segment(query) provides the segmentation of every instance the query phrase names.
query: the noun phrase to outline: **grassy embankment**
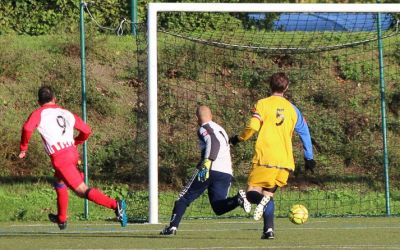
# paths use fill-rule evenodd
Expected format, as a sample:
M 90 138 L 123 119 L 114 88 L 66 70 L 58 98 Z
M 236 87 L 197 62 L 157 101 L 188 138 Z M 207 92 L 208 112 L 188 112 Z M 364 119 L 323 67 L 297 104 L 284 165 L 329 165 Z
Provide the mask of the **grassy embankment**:
M 160 75 L 161 81 L 170 84 L 193 84 L 195 79 L 203 85 L 214 79 L 201 72 L 202 68 L 215 73 L 216 79 L 238 84 L 235 100 L 246 111 L 250 102 L 241 101 L 249 97 L 256 98 L 264 86 L 262 80 L 269 72 L 262 69 L 290 71 L 292 83 L 291 95 L 307 117 L 319 146 L 316 155 L 319 169 L 311 182 L 304 177 L 293 181 L 294 189 L 283 193 L 277 207 L 279 216 L 284 216 L 288 206 L 295 201 L 305 203 L 314 215 L 368 214 L 384 214 L 384 199 L 379 171 L 381 159 L 380 123 L 374 118 L 379 117 L 378 95 L 376 65 L 370 58 L 377 53 L 372 52 L 363 54 L 360 48 L 354 50 L 348 49 L 345 54 L 326 53 L 303 56 L 279 56 L 260 53 L 227 53 L 223 59 L 211 55 L 222 51 L 197 47 L 185 47 L 185 42 L 176 42 L 175 52 L 168 54 L 168 49 L 162 50 L 161 58 L 171 56 L 175 62 L 162 65 Z M 52 175 L 50 163 L 42 148 L 37 132 L 32 139 L 27 159 L 23 161 L 17 158 L 20 127 L 31 111 L 36 107 L 36 90 L 42 84 L 52 85 L 57 92 L 59 103 L 80 114 L 81 110 L 79 37 L 63 35 L 35 37 L 19 36 L 3 36 L 0 40 L 0 115 L 2 119 L 0 137 L 0 169 L 2 206 L 0 220 L 45 220 L 47 212 L 55 209 L 54 194 L 47 182 Z M 145 87 L 137 75 L 136 46 L 131 37 L 89 37 L 87 45 L 88 111 L 88 121 L 95 131 L 89 142 L 90 177 L 110 195 L 127 197 L 132 216 L 138 219 L 147 215 L 147 193 L 137 191 L 137 186 L 145 187 L 146 178 L 145 144 L 137 143 L 137 138 L 147 137 L 137 132 L 144 130 L 147 125 L 140 123 L 146 115 L 146 106 L 143 100 Z M 161 132 L 160 181 L 168 185 L 176 185 L 188 176 L 186 160 L 197 157 L 197 153 L 185 152 L 187 146 L 179 143 L 179 139 L 162 143 L 166 135 Z M 388 100 L 390 105 L 395 102 L 398 92 L 395 87 L 398 55 L 396 40 L 386 41 L 387 49 Z M 395 110 L 389 112 L 389 140 L 391 148 L 390 160 L 395 167 L 399 158 L 395 146 L 399 135 Z M 239 126 L 237 107 L 217 110 L 220 121 L 224 121 L 230 133 L 237 131 Z M 238 173 L 245 173 L 252 148 L 250 144 L 233 150 Z M 161 112 L 161 125 L 167 128 L 181 117 L 191 117 L 191 113 L 181 115 L 174 106 L 160 105 L 168 109 Z M 176 192 L 160 195 L 161 216 L 168 217 Z M 207 199 L 201 199 L 187 215 L 213 215 L 208 207 L 206 211 L 200 207 L 207 206 Z M 81 201 L 72 197 L 70 219 L 81 219 Z M 113 217 L 112 212 L 92 206 L 92 219 Z M 166 87 L 164 92 L 173 103 L 177 102 L 179 96 Z M 215 106 L 222 105 L 215 96 L 206 100 Z M 394 201 L 392 205 L 396 208 L 399 195 L 393 192 Z M 231 91 L 230 86 L 226 84 L 223 94 Z M 108 187 L 110 183 L 118 183 L 114 186 Z M 162 102 L 168 99 L 161 95 Z M 390 172 L 396 175 L 396 168 Z M 240 113 L 240 119 L 246 116 Z

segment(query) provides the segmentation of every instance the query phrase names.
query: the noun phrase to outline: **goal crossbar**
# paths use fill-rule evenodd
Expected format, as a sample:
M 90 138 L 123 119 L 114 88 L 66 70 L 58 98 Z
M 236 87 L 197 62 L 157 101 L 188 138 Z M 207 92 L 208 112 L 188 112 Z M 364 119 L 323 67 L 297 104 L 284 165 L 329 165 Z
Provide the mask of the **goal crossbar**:
M 386 12 L 397 12 L 400 8 L 400 4 L 283 4 L 261 3 L 149 3 L 149 14 L 152 12 L 365 12 L 369 13 Z
M 147 24 L 148 32 L 148 102 L 149 108 L 148 112 L 149 130 L 148 137 L 149 143 L 148 147 L 149 155 L 149 223 L 154 224 L 158 223 L 158 125 L 157 76 L 157 14 L 160 12 L 244 12 L 248 13 L 291 12 L 333 12 L 374 13 L 400 13 L 400 4 L 279 4 L 257 3 L 149 3 Z

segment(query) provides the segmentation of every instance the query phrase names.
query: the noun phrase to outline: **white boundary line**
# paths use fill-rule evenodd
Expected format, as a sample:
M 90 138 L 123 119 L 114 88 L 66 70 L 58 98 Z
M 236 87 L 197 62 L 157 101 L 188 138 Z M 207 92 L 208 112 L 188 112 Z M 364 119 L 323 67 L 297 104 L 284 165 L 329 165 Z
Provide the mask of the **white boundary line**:
M 400 249 L 400 247 L 391 246 L 383 245 L 288 245 L 284 246 L 267 246 L 263 247 L 259 246 L 245 247 L 231 247 L 227 246 L 221 247 L 184 247 L 178 248 L 180 247 L 174 248 L 169 247 L 163 248 L 156 248 L 158 249 L 171 250 L 175 249 L 176 250 L 181 250 L 204 249 L 260 249 Z M 132 250 L 155 249 L 153 248 L 115 248 L 111 249 L 107 248 L 109 250 Z M 76 250 L 79 248 L 50 248 L 53 250 Z M 43 250 L 50 250 L 50 249 L 40 249 Z M 91 249 L 94 250 L 96 249 Z
M 54 233 L 53 231 L 45 232 L 31 232 L 32 234 L 41 233 L 57 234 L 82 233 L 86 234 L 101 233 L 114 233 L 137 232 L 158 232 L 162 229 L 128 229 L 129 227 L 122 228 L 118 227 L 111 229 L 107 229 L 101 230 L 93 228 L 86 228 L 72 229 L 64 231 L 59 231 L 54 225 L 44 226 L 45 230 L 55 228 Z M 350 225 L 342 227 L 317 227 L 295 226 L 290 227 L 286 227 L 282 229 L 282 231 L 293 230 L 297 231 L 298 230 L 362 230 L 385 229 L 400 229 L 400 225 L 398 226 L 352 226 Z M 237 228 L 239 229 L 232 228 L 210 229 L 206 229 L 202 228 L 201 231 L 212 232 L 240 231 L 244 228 Z M 7 235 L 13 233 L 29 233 L 29 231 L 2 232 L 0 229 L 0 235 Z M 198 232 L 198 229 L 181 229 L 178 231 L 187 232 Z M 251 223 L 255 226 L 254 230 L 259 230 L 259 224 L 255 223 Z M 30 225 L 31 228 L 35 227 L 34 225 Z M 89 224 L 84 226 L 90 226 Z M 131 227 L 137 227 L 135 225 Z M 277 231 L 281 231 L 279 228 Z M 252 228 L 247 228 L 248 230 Z

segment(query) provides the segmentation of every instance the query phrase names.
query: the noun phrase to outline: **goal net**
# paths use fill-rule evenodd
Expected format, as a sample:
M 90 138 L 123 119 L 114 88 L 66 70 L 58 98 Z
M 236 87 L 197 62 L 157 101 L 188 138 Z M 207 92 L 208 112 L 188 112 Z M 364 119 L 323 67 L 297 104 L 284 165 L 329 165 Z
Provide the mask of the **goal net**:
M 195 116 L 195 109 L 200 103 L 210 106 L 215 121 L 224 127 L 229 135 L 240 134 L 250 116 L 250 110 L 257 100 L 270 94 L 267 78 L 274 72 L 284 72 L 289 76 L 290 86 L 286 97 L 300 109 L 307 120 L 311 131 L 317 168 L 314 174 L 305 172 L 302 147 L 298 136 L 294 135 L 294 148 L 296 167 L 304 169 L 297 175 L 291 175 L 287 187 L 278 190 L 275 197 L 277 217 L 286 216 L 291 204 L 302 204 L 307 207 L 311 216 L 348 216 L 357 215 L 370 216 L 399 214 L 400 196 L 398 180 L 400 173 L 400 153 L 399 149 L 400 125 L 398 118 L 400 105 L 400 91 L 398 86 L 400 65 L 400 39 L 396 20 L 400 8 L 398 4 L 329 5 L 315 4 L 299 5 L 285 4 L 149 4 L 147 42 L 139 31 L 138 48 L 148 49 L 147 59 L 140 63 L 143 81 L 148 83 L 148 95 L 142 97 L 140 110 L 148 110 L 148 121 L 143 117 L 143 129 L 148 129 L 150 199 L 150 222 L 167 221 L 180 191 L 192 174 L 200 156 L 196 132 L 198 128 Z M 245 188 L 253 153 L 254 139 L 231 148 L 235 178 L 230 191 L 233 196 L 239 188 Z M 205 218 L 214 216 L 206 192 L 186 210 L 185 218 Z M 247 216 L 240 208 L 221 217 Z M 148 73 L 143 69 L 147 66 Z

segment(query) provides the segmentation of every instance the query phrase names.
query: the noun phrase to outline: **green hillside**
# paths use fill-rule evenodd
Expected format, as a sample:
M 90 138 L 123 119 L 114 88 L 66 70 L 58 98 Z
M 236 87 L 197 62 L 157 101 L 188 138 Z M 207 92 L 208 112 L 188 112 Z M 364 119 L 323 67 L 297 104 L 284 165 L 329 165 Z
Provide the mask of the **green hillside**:
M 224 108 L 216 110 L 216 119 L 223 123 L 229 133 L 238 133 L 246 120 L 248 111 L 255 100 L 269 93 L 264 81 L 270 72 L 280 70 L 288 73 L 293 83 L 288 97 L 304 111 L 316 142 L 316 156 L 323 174 L 327 177 L 336 172 L 349 171 L 354 174 L 365 174 L 376 180 L 382 179 L 382 148 L 377 60 L 377 51 L 369 50 L 363 54 L 363 47 L 347 48 L 344 54 L 334 52 L 285 55 L 243 52 L 230 53 L 228 57 L 207 59 L 209 53 L 222 53 L 230 50 L 184 43 L 166 35 L 161 40 L 161 61 L 167 58 L 175 60 L 176 64 L 165 63 L 160 66 L 160 173 L 162 183 L 178 185 L 185 180 L 188 173 L 187 164 L 194 165 L 197 159 L 196 143 L 180 143 L 195 138 L 195 121 L 185 118 L 192 115 L 192 110 L 186 108 L 183 117 L 176 100 L 181 99 L 179 92 L 173 92 L 177 81 L 184 90 L 209 84 L 205 73 L 216 69 L 223 84 L 215 96 L 196 95 L 194 101 L 186 100 L 186 106 L 193 107 L 200 102 Z M 146 133 L 147 113 L 145 77 L 145 55 L 138 53 L 135 40 L 131 37 L 100 36 L 90 35 L 87 44 L 87 96 L 88 122 L 93 128 L 94 133 L 88 143 L 90 172 L 93 178 L 117 179 L 123 182 L 147 183 Z M 40 85 L 45 84 L 55 87 L 60 104 L 80 114 L 81 91 L 79 45 L 77 36 L 60 35 L 35 37 L 23 36 L 4 36 L 0 38 L 0 101 L 1 127 L 0 140 L 1 164 L 0 173 L 2 177 L 17 176 L 46 176 L 51 174 L 49 161 L 42 148 L 40 138 L 36 132 L 31 142 L 27 160 L 17 159 L 21 126 L 31 111 L 37 107 L 36 92 Z M 398 175 L 399 155 L 396 145 L 399 138 L 398 110 L 399 92 L 396 86 L 398 67 L 398 42 L 395 37 L 385 39 L 385 51 L 388 116 L 390 162 L 392 179 Z M 239 173 L 246 173 L 253 146 L 249 143 L 234 149 L 235 160 Z M 301 151 L 297 150 L 298 165 L 301 165 Z M 243 110 L 242 115 L 236 115 L 237 109 Z M 253 69 L 240 66 L 251 64 Z M 177 126 L 169 137 L 168 131 Z M 230 92 L 236 92 L 232 99 Z
M 267 79 L 273 72 L 284 71 L 289 75 L 291 85 L 286 97 L 301 109 L 311 129 L 317 166 L 316 174 L 302 173 L 290 177 L 290 187 L 281 190 L 277 215 L 286 217 L 286 210 L 293 202 L 306 204 L 313 216 L 346 215 L 385 215 L 385 174 L 383 164 L 383 146 L 377 41 L 375 33 L 279 32 L 251 29 L 232 28 L 225 25 L 227 29 L 222 31 L 186 31 L 175 34 L 173 30 L 162 29 L 159 33 L 159 63 L 158 67 L 160 216 L 168 218 L 171 205 L 176 197 L 176 190 L 180 189 L 190 175 L 199 158 L 194 111 L 197 104 L 207 104 L 212 108 L 215 120 L 226 128 L 229 135 L 240 133 L 250 115 L 250 110 L 255 101 L 269 94 Z M 147 124 L 148 107 L 147 98 L 147 61 L 145 32 L 140 30 L 138 37 L 106 35 L 89 31 L 87 35 L 87 99 L 88 121 L 94 133 L 88 142 L 88 158 L 91 183 L 107 186 L 111 183 L 117 184 L 104 190 L 112 196 L 123 196 L 127 198 L 132 218 L 146 218 L 148 193 Z M 25 199 L 20 199 L 26 192 L 26 183 L 37 183 L 36 188 L 41 191 L 43 182 L 49 180 L 52 175 L 51 164 L 42 147 L 40 136 L 36 132 L 31 141 L 27 159 L 18 159 L 21 126 L 30 113 L 37 107 L 36 96 L 38 87 L 43 84 L 50 85 L 55 89 L 60 104 L 81 115 L 80 45 L 78 35 L 63 34 L 42 36 L 6 35 L 0 36 L 0 182 L 11 185 L 3 191 L 3 197 L 14 201 L 23 210 L 9 210 L 12 218 L 43 218 L 48 210 L 37 205 L 24 217 Z M 399 148 L 400 130 L 399 118 L 400 92 L 398 87 L 400 67 L 400 42 L 398 33 L 390 30 L 384 34 L 383 46 L 386 93 L 387 136 L 389 159 L 388 177 L 392 211 L 398 211 L 400 200 L 398 178 L 400 174 L 400 152 Z M 232 149 L 235 177 L 233 190 L 244 186 L 253 152 L 253 142 L 245 142 Z M 204 210 L 207 199 L 203 197 L 187 212 L 190 217 L 213 216 L 212 211 Z M 294 136 L 295 159 L 298 169 L 303 166 L 302 147 L 298 137 Z M 16 198 L 8 195 L 16 183 L 22 183 Z M 44 196 L 38 191 L 40 199 L 47 199 L 52 191 L 47 187 Z M 6 221 L 11 216 L 4 215 Z M 241 215 L 236 213 L 227 216 Z
M 2 117 L 0 138 L 1 142 L 0 147 L 0 170 L 1 176 L 38 176 L 51 174 L 50 162 L 44 152 L 40 138 L 36 132 L 31 141 L 27 160 L 18 160 L 19 143 L 21 126 L 30 113 L 37 107 L 37 88 L 43 84 L 50 85 L 56 90 L 58 103 L 81 115 L 81 99 L 80 54 L 79 36 L 61 35 L 59 36 L 41 36 L 37 37 L 23 36 L 0 36 L 0 116 Z M 88 145 L 89 153 L 89 161 L 94 173 L 119 171 L 134 157 L 129 150 L 135 130 L 136 119 L 134 113 L 136 105 L 137 85 L 142 83 L 135 81 L 136 69 L 136 45 L 132 37 L 98 36 L 87 41 L 87 99 L 88 121 L 94 132 Z M 129 171 L 133 170 L 130 165 Z

